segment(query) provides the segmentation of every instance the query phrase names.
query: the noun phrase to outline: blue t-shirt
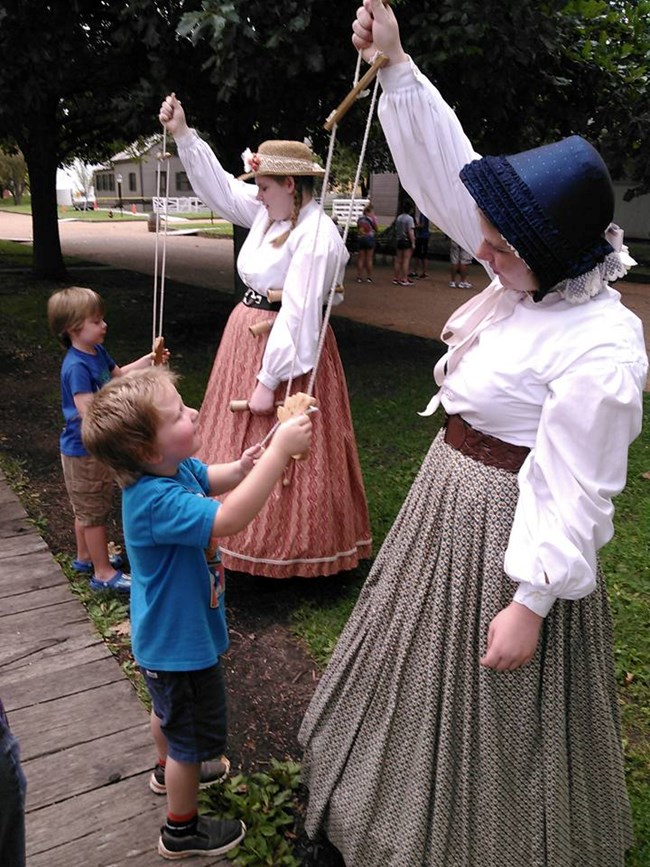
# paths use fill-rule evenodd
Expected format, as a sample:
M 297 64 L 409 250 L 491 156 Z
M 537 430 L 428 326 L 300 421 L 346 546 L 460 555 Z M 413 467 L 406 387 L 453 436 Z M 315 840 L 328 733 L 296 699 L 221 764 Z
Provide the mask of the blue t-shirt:
M 116 366 L 115 362 L 101 344 L 95 346 L 96 354 L 90 354 L 72 347 L 67 350 L 61 369 L 61 393 L 62 407 L 65 423 L 60 438 L 60 450 L 65 456 L 78 457 L 88 455 L 81 438 L 81 418 L 74 402 L 74 395 L 96 392 L 111 379 L 111 372 Z
M 430 235 L 429 222 L 430 222 L 427 216 L 421 213 L 419 216 L 418 221 L 415 228 L 415 237 L 421 239 L 428 239 Z
M 194 671 L 214 665 L 228 646 L 223 579 L 223 570 L 212 561 L 210 566 L 205 552 L 211 542 L 212 528 L 219 502 L 209 497 L 209 486 L 206 464 L 191 457 L 181 463 L 175 477 L 145 475 L 123 490 L 122 501 L 123 528 L 132 576 L 131 599 L 131 625 L 133 654 L 138 664 L 148 669 L 164 671 Z

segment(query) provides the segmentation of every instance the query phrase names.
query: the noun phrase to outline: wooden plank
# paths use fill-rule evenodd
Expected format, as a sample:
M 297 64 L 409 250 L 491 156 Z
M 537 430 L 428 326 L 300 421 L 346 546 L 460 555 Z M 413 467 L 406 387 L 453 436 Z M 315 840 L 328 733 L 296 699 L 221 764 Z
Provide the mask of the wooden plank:
M 11 665 L 0 665 L 0 676 L 2 685 L 3 697 L 10 692 L 12 685 L 37 672 L 41 675 L 53 674 L 63 669 L 80 665 L 92 660 L 105 657 L 110 657 L 110 653 L 100 637 L 90 631 L 81 632 L 77 635 L 69 635 L 63 643 L 59 641 L 47 644 L 37 652 L 15 659 Z M 61 652 L 63 646 L 66 652 Z
M 0 617 L 25 611 L 32 611 L 67 602 L 71 600 L 71 592 L 70 585 L 66 583 L 49 588 L 45 592 L 39 591 L 33 591 L 6 596 L 0 600 Z
M 85 634 L 91 634 L 91 625 L 82 607 L 72 598 L 67 602 L 40 610 L 37 618 L 29 612 L 21 612 L 0 618 L 1 629 L 0 636 L 0 671 L 30 657 L 34 662 L 39 654 L 53 647 L 57 647 L 60 652 L 65 652 L 66 645 L 70 638 Z
M 124 681 L 125 676 L 117 662 L 108 652 L 102 657 L 54 671 L 41 672 L 37 665 L 32 671 L 26 673 L 12 684 L 7 685 L 3 678 L 2 699 L 6 709 L 12 711 L 72 695 L 110 683 Z
M 38 756 L 55 753 L 79 743 L 94 741 L 106 736 L 129 729 L 142 723 L 144 710 L 135 695 L 129 681 L 125 677 L 122 682 L 111 683 L 80 693 L 14 711 L 11 716 L 11 727 L 21 743 L 21 759 L 27 761 Z
M 163 863 L 156 849 L 161 825 L 165 817 L 164 801 L 148 790 L 148 773 L 30 813 L 26 817 L 28 867 L 155 867 Z M 223 856 L 214 858 L 199 857 L 184 859 L 183 863 L 200 867 L 224 867 L 233 863 Z
M 4 560 L 15 557 L 31 557 L 35 553 L 39 551 L 47 553 L 51 561 L 53 561 L 52 555 L 42 537 L 33 530 L 28 532 L 17 535 L 13 535 L 3 538 L 0 554 L 0 558 Z
M 35 528 L 30 522 L 23 508 L 17 500 L 12 502 L 3 504 L 0 508 L 0 538 L 4 539 L 5 537 L 25 533 L 34 532 Z
M 2 484 L 0 487 L 0 509 L 4 504 L 14 502 L 19 502 L 18 498 L 8 484 Z
M 14 556 L 3 558 L 0 551 L 0 598 L 15 592 L 25 592 L 29 590 L 40 590 L 63 583 L 68 584 L 67 579 L 49 551 L 45 548 L 34 553 L 27 557 L 23 556 Z
M 130 859 L 145 856 L 149 859 L 139 863 L 150 865 L 161 863 L 155 849 L 160 827 L 165 815 L 165 801 L 148 790 L 148 772 L 96 789 L 78 797 L 65 800 L 41 809 L 26 812 L 27 861 L 30 867 L 104 867 L 133 863 Z
M 76 798 L 94 789 L 100 788 L 137 775 L 149 774 L 155 762 L 156 754 L 145 708 L 140 705 L 141 723 L 133 728 L 89 742 L 76 744 L 66 749 L 21 762 L 28 781 L 26 810 L 34 810 L 72 798 Z M 164 810 L 166 802 L 164 797 L 159 797 L 159 807 Z

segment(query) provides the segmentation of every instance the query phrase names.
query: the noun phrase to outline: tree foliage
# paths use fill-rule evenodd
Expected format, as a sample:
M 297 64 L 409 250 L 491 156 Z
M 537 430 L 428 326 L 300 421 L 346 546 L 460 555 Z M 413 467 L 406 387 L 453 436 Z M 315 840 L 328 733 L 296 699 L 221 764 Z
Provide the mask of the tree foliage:
M 19 145 L 28 166 L 32 194 L 35 270 L 43 276 L 62 276 L 64 272 L 58 235 L 56 208 L 56 167 L 78 157 L 96 161 L 105 157 L 120 143 L 134 138 L 145 127 L 151 132 L 164 88 L 164 72 L 182 58 L 183 43 L 175 31 L 181 14 L 192 8 L 191 1 L 177 0 L 160 4 L 152 0 L 22 0 L 6 0 L 0 8 L 0 88 L 4 96 L 0 102 L 0 140 Z
M 650 162 L 647 155 L 650 121 L 648 97 L 650 56 L 650 0 L 514 0 L 506 5 L 500 0 L 426 0 L 417 8 L 408 0 L 396 8 L 407 49 L 455 108 L 477 150 L 483 153 L 512 153 L 578 132 L 600 149 L 615 176 L 629 175 L 647 186 L 650 179 Z
M 162 96 L 173 89 L 182 97 L 190 122 L 208 134 L 224 165 L 233 172 L 241 170 L 240 152 L 268 138 L 311 138 L 316 152 L 325 155 L 329 140 L 321 125 L 351 87 L 356 58 L 350 44 L 350 24 L 357 2 L 318 4 L 313 0 L 167 0 L 5 0 L 0 7 L 0 142 L 19 147 L 28 165 L 33 207 L 35 270 L 47 277 L 63 273 L 56 213 L 56 167 L 77 157 L 96 162 L 130 141 L 157 131 L 157 111 Z M 648 84 L 650 0 L 394 0 L 405 47 L 455 108 L 479 152 L 513 152 L 578 131 L 599 146 L 615 173 L 631 177 L 638 193 L 650 187 Z M 367 102 L 355 105 L 338 128 L 337 139 L 358 154 L 367 114 Z M 376 120 L 370 134 L 365 167 L 366 172 L 393 168 Z
M 240 153 L 247 145 L 254 149 L 268 138 L 312 139 L 316 152 L 326 153 L 327 137 L 322 127 L 326 118 L 351 87 L 356 59 L 350 45 L 350 24 L 353 14 L 352 6 L 342 14 L 340 3 L 321 4 L 311 0 L 286 0 L 278 5 L 263 0 L 203 0 L 200 9 L 184 14 L 179 32 L 190 39 L 194 45 L 208 51 L 203 67 L 211 87 L 200 94 L 189 92 L 190 101 L 182 100 L 195 120 L 210 137 L 221 159 L 233 172 L 241 169 Z

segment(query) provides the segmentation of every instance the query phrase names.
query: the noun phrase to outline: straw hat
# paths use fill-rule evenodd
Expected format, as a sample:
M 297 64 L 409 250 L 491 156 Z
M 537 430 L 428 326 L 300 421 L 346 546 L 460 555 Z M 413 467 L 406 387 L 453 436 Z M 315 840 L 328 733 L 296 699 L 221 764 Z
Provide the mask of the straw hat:
M 598 152 L 582 137 L 575 135 L 563 140 L 514 155 L 497 157 L 489 156 L 469 163 L 460 171 L 460 178 L 485 215 L 533 271 L 540 282 L 540 288 L 534 297 L 537 301 L 561 280 L 578 277 L 590 271 L 614 251 L 604 234 L 614 213 L 614 194 L 609 172 Z
M 251 152 L 248 148 L 242 153 L 246 173 L 240 177 L 245 180 L 258 175 L 283 176 L 321 176 L 325 174 L 325 170 L 315 161 L 315 157 L 309 146 L 301 142 L 284 140 L 270 140 L 262 143 L 256 153 Z

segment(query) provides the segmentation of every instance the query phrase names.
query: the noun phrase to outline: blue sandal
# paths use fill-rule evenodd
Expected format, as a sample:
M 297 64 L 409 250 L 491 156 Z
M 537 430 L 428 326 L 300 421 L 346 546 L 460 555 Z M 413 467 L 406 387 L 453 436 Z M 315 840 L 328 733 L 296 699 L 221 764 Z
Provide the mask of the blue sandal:
M 80 560 L 74 559 L 72 562 L 72 569 L 78 573 L 91 574 L 93 573 L 93 563 L 89 560 Z M 118 554 L 109 556 L 109 563 L 117 570 L 121 569 L 124 565 L 124 559 Z
M 131 589 L 131 576 L 118 570 L 112 578 L 107 581 L 101 581 L 94 575 L 90 578 L 89 585 L 92 590 L 98 591 L 111 590 L 123 593 L 130 593 Z

